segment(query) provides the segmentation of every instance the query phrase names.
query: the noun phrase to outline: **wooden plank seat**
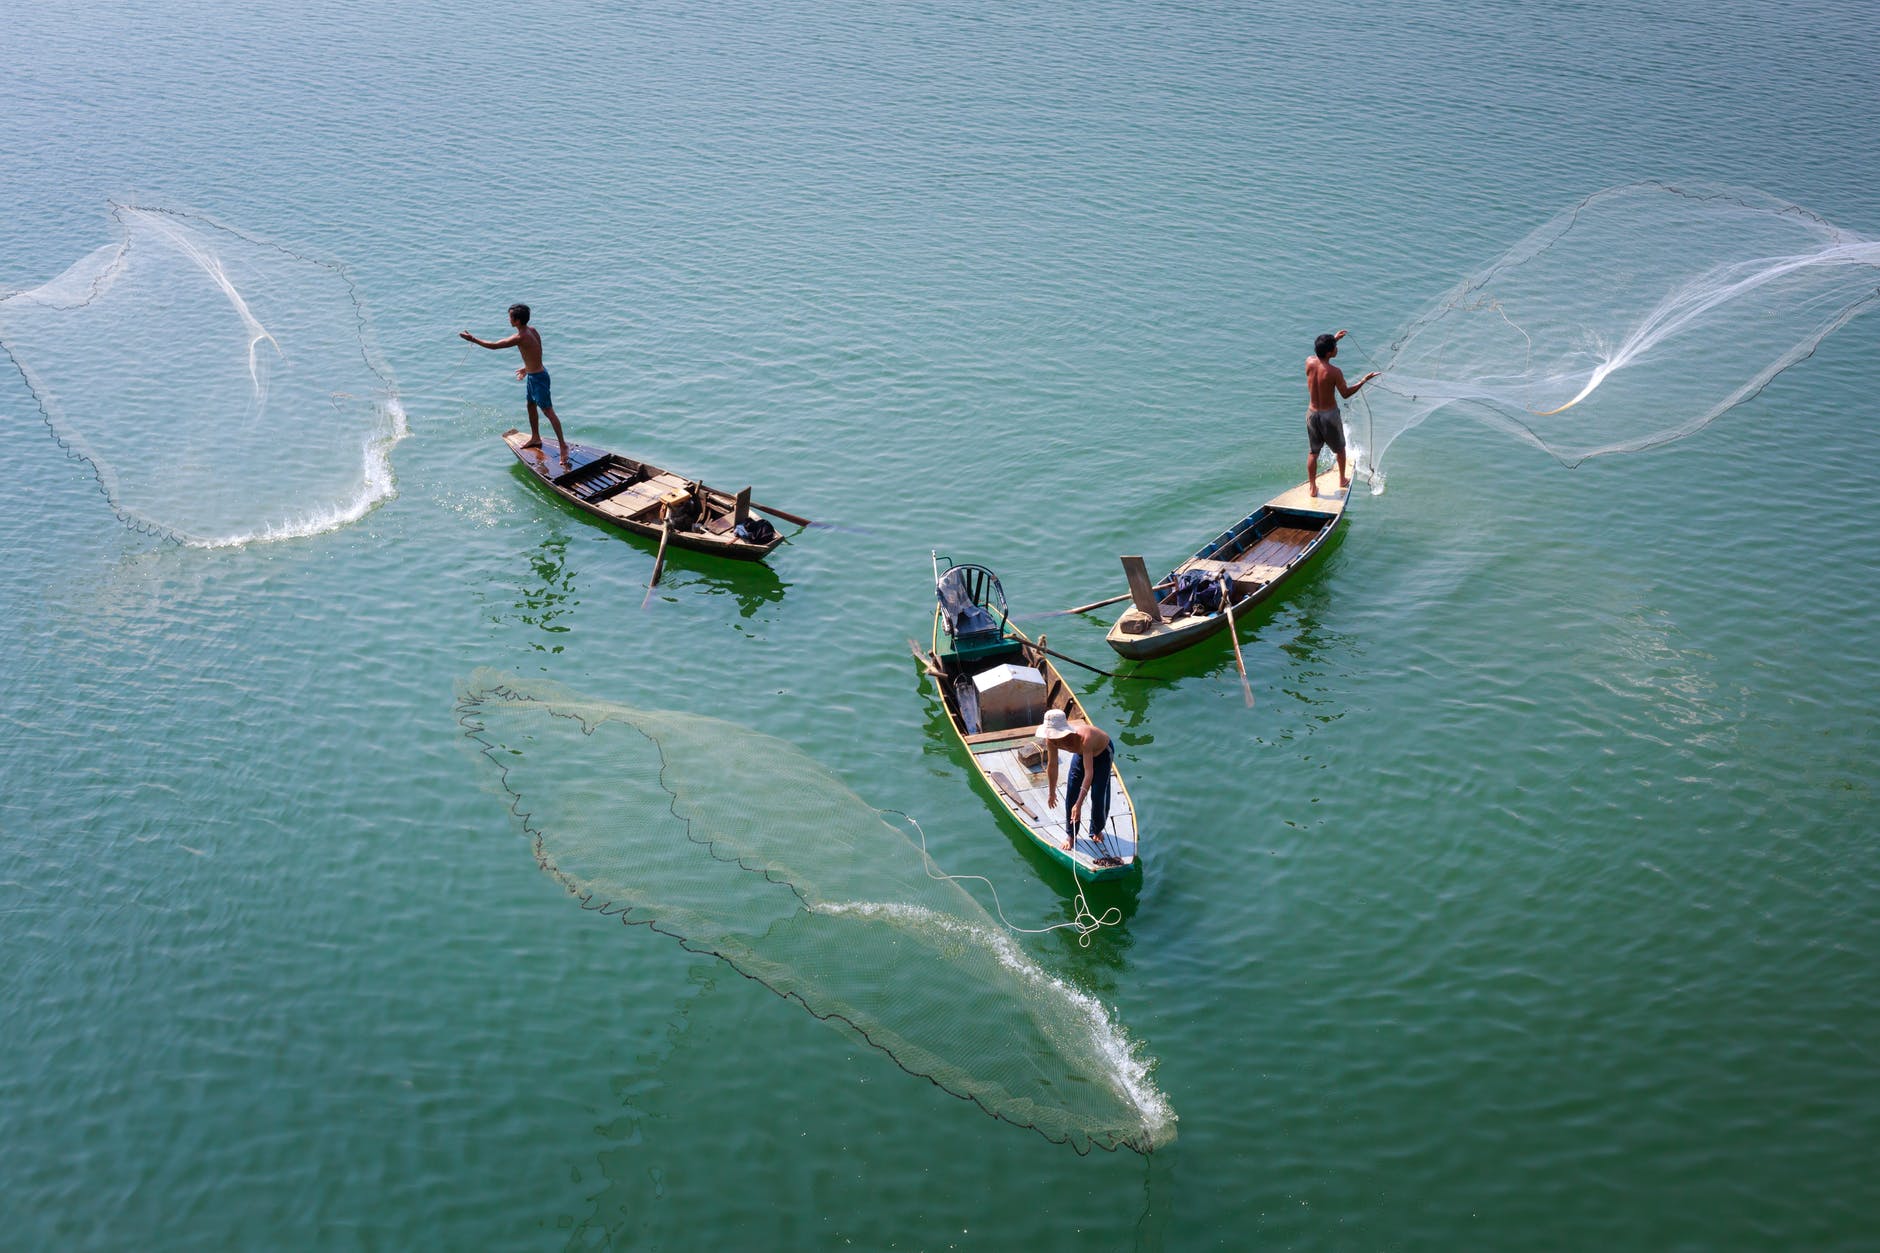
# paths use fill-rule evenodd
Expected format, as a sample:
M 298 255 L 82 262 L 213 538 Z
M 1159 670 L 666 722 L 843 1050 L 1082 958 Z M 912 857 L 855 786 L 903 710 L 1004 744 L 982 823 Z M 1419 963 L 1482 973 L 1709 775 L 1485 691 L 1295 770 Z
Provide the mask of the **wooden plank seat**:
M 622 491 L 611 496 L 605 502 L 608 506 L 607 513 L 617 516 L 634 516 L 656 504 L 660 493 L 659 488 L 642 480 L 626 486 Z
M 968 745 L 1008 740 L 1021 740 L 1036 737 L 1037 726 L 1022 726 L 1002 730 L 969 734 L 963 737 Z
M 1263 584 L 1272 582 L 1284 574 L 1286 569 L 1285 565 L 1276 565 L 1263 561 L 1244 559 L 1228 562 L 1199 558 L 1193 558 L 1183 564 L 1182 570 L 1198 570 L 1217 575 L 1225 574 L 1233 583 Z

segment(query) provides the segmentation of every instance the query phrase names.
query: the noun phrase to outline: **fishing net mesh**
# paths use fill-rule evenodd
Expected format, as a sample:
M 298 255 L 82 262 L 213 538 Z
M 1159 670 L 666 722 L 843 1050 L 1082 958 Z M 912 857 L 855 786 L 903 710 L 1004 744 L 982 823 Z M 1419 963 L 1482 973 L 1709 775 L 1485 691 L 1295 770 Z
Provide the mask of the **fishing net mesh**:
M 1172 1138 L 1175 1120 L 1138 1052 L 1101 1004 L 1039 966 L 960 885 L 942 878 L 908 835 L 792 746 L 721 720 L 587 699 L 556 685 L 481 670 L 459 685 L 457 709 L 468 743 L 531 841 L 538 863 L 588 909 L 671 936 L 691 950 L 713 955 L 789 1002 L 869 1043 L 907 1071 L 1003 1119 L 1085 1152 L 1094 1147 L 1148 1152 Z
M 1349 354 L 1384 374 L 1362 393 L 1352 424 L 1360 468 L 1381 491 L 1386 452 L 1400 435 L 1445 409 L 1469 414 L 1532 443 L 1570 467 L 1595 456 L 1646 449 L 1690 435 L 1762 390 L 1774 376 L 1813 353 L 1823 339 L 1880 299 L 1880 243 L 1841 229 L 1805 209 L 1757 193 L 1649 182 L 1598 192 L 1536 230 L 1408 324 L 1382 353 Z
M 201 215 L 114 204 L 111 215 L 119 237 L 39 287 L 0 298 L 0 341 L 57 439 L 92 466 L 109 504 L 127 526 L 204 547 L 310 534 L 352 522 L 394 491 L 388 449 L 406 430 L 390 370 L 377 352 L 360 295 L 340 265 L 255 238 Z

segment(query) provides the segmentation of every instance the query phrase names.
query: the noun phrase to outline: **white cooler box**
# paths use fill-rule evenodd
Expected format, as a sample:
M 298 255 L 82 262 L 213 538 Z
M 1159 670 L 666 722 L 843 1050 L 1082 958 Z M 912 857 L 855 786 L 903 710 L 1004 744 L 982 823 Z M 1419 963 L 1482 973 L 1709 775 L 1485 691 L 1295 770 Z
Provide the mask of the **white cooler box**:
M 981 727 L 987 732 L 1034 726 L 1039 723 L 1045 711 L 1046 684 L 1043 674 L 1034 667 L 1004 664 L 974 675 L 974 684 L 977 693 Z

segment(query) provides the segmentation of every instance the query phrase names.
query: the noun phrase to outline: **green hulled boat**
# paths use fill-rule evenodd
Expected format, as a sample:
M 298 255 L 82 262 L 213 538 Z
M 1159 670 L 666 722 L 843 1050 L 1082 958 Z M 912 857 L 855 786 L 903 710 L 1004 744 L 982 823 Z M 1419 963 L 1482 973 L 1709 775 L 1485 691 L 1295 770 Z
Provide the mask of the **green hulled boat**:
M 1009 621 L 1003 590 L 995 574 L 987 568 L 935 557 L 936 604 L 930 650 L 922 657 L 951 723 L 973 766 L 1006 811 L 1046 853 L 1084 879 L 1117 878 L 1140 872 L 1140 851 L 1136 812 L 1119 770 L 1111 770 L 1109 814 L 1103 831 L 1082 830 L 1067 850 L 1064 791 L 1073 754 L 1036 739 L 1037 726 L 1048 709 L 1062 709 L 1071 720 L 1090 721 L 1077 696 L 1042 649 L 1043 640 L 1034 642 Z M 1059 752 L 1057 805 L 1047 804 L 1044 752 Z

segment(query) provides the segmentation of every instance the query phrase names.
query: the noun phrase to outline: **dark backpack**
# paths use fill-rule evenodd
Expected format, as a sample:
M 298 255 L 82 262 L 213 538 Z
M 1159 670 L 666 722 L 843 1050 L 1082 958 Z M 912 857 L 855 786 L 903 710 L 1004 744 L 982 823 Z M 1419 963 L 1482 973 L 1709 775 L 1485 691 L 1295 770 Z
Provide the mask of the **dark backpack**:
M 736 535 L 738 539 L 754 544 L 767 544 L 775 538 L 777 533 L 775 527 L 765 519 L 753 516 L 737 526 Z
M 1176 578 L 1171 600 L 1177 615 L 1210 615 L 1221 609 L 1221 590 L 1219 577 L 1209 571 L 1189 570 L 1180 573 Z

